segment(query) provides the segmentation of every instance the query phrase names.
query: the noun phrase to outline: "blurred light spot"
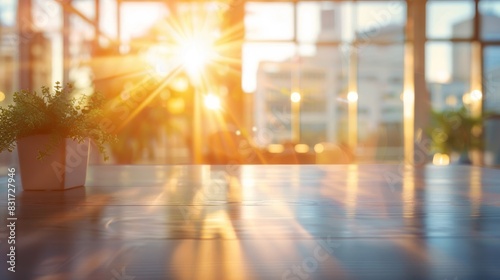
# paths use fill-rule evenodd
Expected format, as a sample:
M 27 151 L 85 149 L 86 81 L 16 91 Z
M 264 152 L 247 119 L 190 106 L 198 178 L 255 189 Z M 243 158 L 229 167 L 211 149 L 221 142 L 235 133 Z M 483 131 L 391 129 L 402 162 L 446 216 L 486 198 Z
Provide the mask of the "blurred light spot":
M 253 133 L 254 132 L 258 131 L 257 130 L 257 129 L 254 125 L 252 128 Z
M 209 94 L 204 97 L 204 101 L 205 107 L 211 110 L 216 110 L 220 109 L 221 105 L 221 102 L 219 97 L 213 94 Z
M 433 164 L 436 165 L 449 165 L 450 161 L 450 159 L 448 155 L 446 154 L 436 153 L 433 157 Z
M 268 147 L 268 151 L 271 153 L 282 153 L 284 150 L 284 146 L 280 144 L 270 144 Z
M 300 102 L 301 98 L 301 96 L 299 92 L 294 92 L 290 95 L 292 96 L 290 97 L 292 102 L 296 103 Z
M 5 99 L 6 98 L 5 94 L 1 91 L 0 92 L 0 102 L 3 102 Z
M 414 100 L 414 94 L 412 90 L 405 90 L 403 93 L 403 101 L 406 102 L 413 102 Z
M 457 96 L 451 95 L 447 97 L 445 101 L 448 106 L 456 106 L 458 102 L 457 98 L 455 97 Z
M 185 111 L 185 103 L 184 99 L 180 98 L 172 98 L 168 101 L 167 106 L 167 108 L 170 113 L 173 114 L 179 114 Z
M 205 66 L 211 59 L 214 55 L 214 51 L 211 42 L 202 36 L 194 36 L 189 38 L 185 38 L 185 41 L 181 42 L 180 47 L 181 53 L 180 53 L 183 65 L 189 75 L 195 78 L 200 75 Z
M 236 130 L 235 134 L 237 135 L 241 135 L 241 131 L 240 130 Z
M 172 87 L 175 91 L 182 92 L 186 91 L 188 89 L 189 83 L 186 77 L 177 77 L 172 83 Z
M 347 100 L 350 102 L 356 102 L 358 99 L 358 93 L 353 91 L 350 91 L 347 95 Z
M 475 90 L 471 92 L 470 97 L 472 101 L 478 101 L 482 99 L 482 92 L 478 90 Z
M 470 104 L 471 102 L 471 97 L 470 93 L 467 93 L 463 95 L 462 100 L 464 104 Z
M 319 154 L 320 152 L 321 154 L 324 150 L 324 146 L 321 144 L 319 143 L 314 146 L 314 151 Z
M 306 144 L 299 144 L 295 145 L 295 152 L 300 153 L 307 153 L 309 150 L 309 146 Z

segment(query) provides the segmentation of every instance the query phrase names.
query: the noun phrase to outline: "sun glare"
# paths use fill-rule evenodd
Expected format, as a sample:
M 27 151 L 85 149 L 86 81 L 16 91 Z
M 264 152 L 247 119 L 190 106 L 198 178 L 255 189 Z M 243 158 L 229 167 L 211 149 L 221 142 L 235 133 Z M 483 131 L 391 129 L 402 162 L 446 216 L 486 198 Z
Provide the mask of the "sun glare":
M 199 76 L 213 57 L 214 53 L 213 46 L 209 40 L 201 38 L 187 38 L 185 42 L 180 42 L 180 53 L 182 58 L 181 62 L 187 73 L 187 74 L 193 78 L 199 78 Z
M 301 96 L 299 92 L 294 92 L 290 95 L 292 96 L 290 97 L 292 102 L 296 103 L 300 102 L 301 98 Z
M 221 108 L 221 102 L 219 97 L 213 94 L 209 94 L 204 97 L 204 101 L 205 107 L 211 110 L 217 110 Z
M 224 29 L 220 19 L 215 15 L 202 10 L 183 11 L 177 16 L 173 16 L 163 21 L 158 22 L 151 30 L 151 37 L 153 41 L 144 45 L 138 44 L 142 48 L 141 59 L 151 67 L 141 73 L 149 73 L 159 76 L 157 88 L 153 91 L 147 97 L 121 125 L 120 130 L 159 94 L 169 88 L 179 92 L 187 92 L 190 87 L 201 93 L 208 93 L 213 88 L 220 88 L 218 77 L 223 71 L 225 76 L 240 73 L 241 60 L 237 55 L 233 55 L 240 45 L 239 36 L 243 27 L 242 25 L 235 25 Z M 202 101 L 206 109 L 217 110 L 221 108 L 221 99 L 215 95 L 209 95 Z M 168 107 L 174 111 L 181 111 L 181 106 L 174 102 Z

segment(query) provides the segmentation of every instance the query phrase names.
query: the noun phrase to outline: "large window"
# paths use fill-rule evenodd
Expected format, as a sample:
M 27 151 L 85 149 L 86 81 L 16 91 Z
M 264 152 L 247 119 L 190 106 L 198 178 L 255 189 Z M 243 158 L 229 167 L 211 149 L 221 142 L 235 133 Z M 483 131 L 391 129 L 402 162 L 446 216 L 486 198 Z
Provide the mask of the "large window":
M 484 101 L 476 100 L 476 102 L 483 102 L 485 111 L 497 111 L 498 106 L 496 102 L 498 94 L 496 82 L 497 73 L 500 66 L 500 47 L 500 39 L 498 26 L 500 26 L 500 1 L 495 0 L 467 1 L 448 1 L 430 0 L 427 5 L 427 34 L 428 40 L 426 50 L 426 76 L 431 94 L 432 105 L 434 110 L 444 110 L 462 107 L 469 107 L 474 100 L 470 98 L 470 93 L 475 90 L 482 90 Z
M 390 0 L 266 1 L 254 0 L 214 1 L 201 4 L 190 1 L 145 1 L 89 0 L 71 1 L 72 8 L 63 9 L 59 0 L 32 0 L 33 49 L 30 64 L 34 67 L 32 83 L 33 89 L 60 80 L 70 80 L 82 89 L 108 81 L 100 75 L 112 66 L 115 75 L 123 74 L 128 67 L 143 67 L 138 62 L 140 50 L 155 40 L 164 40 L 172 29 L 158 27 L 162 21 L 169 21 L 181 38 L 186 27 L 204 22 L 200 26 L 218 25 L 210 36 L 221 38 L 228 35 L 230 42 L 221 49 L 237 54 L 217 64 L 211 76 L 218 83 L 206 92 L 217 91 L 223 99 L 241 92 L 239 100 L 244 121 L 231 123 L 244 123 L 233 133 L 250 134 L 259 149 L 265 149 L 271 144 L 306 144 L 311 152 L 317 144 L 325 142 L 346 148 L 361 162 L 386 161 L 400 161 L 403 155 L 403 92 L 412 82 L 405 74 L 409 64 L 407 44 L 413 42 L 406 30 L 422 28 L 406 24 L 413 4 L 426 9 L 425 32 L 425 73 L 413 73 L 424 76 L 432 108 L 437 111 L 470 106 L 472 90 L 481 91 L 480 100 L 482 111 L 500 113 L 500 0 L 435 0 L 421 1 Z M 29 1 L 0 1 L 0 106 L 11 103 L 11 93 L 20 88 L 18 45 L 18 8 Z M 167 134 L 184 142 L 170 149 L 169 138 L 156 150 L 186 150 L 181 154 L 188 154 L 191 116 L 194 87 L 186 85 L 184 91 L 175 89 L 179 80 L 188 80 L 188 75 L 174 81 L 161 95 L 163 104 L 156 108 L 174 121 Z M 107 83 L 111 92 L 122 98 L 126 82 Z M 182 58 L 155 62 L 154 71 L 173 69 L 172 63 Z M 117 59 L 91 70 L 85 62 L 102 61 L 111 54 Z M 196 10 L 204 11 L 204 16 L 187 20 L 181 13 Z M 239 108 L 229 101 L 223 100 L 222 106 Z M 291 96 L 301 96 L 293 102 Z M 196 63 L 196 55 L 189 58 Z
M 322 141 L 353 149 L 363 161 L 395 159 L 402 154 L 402 102 L 404 54 L 403 43 L 405 39 L 406 5 L 404 1 L 299 1 L 295 3 L 246 3 L 245 25 L 247 33 L 243 56 L 243 86 L 246 92 L 254 95 L 254 108 L 253 119 L 258 130 L 272 130 L 272 141 L 258 142 L 262 146 L 294 141 L 313 147 Z M 290 95 L 298 91 L 301 96 L 299 112 L 294 112 L 290 103 Z M 292 122 L 296 113 L 300 119 L 300 138 L 295 140 Z M 353 115 L 357 120 L 355 124 L 358 132 L 354 143 L 351 139 Z M 274 123 L 277 118 L 276 112 L 280 112 L 280 119 L 285 125 L 277 127 Z M 351 109 L 353 101 L 357 106 L 356 112 Z M 282 13 L 272 13 L 273 9 L 281 9 Z M 276 94 L 280 96 L 280 102 L 275 101 Z M 350 99 L 355 93 L 357 100 Z

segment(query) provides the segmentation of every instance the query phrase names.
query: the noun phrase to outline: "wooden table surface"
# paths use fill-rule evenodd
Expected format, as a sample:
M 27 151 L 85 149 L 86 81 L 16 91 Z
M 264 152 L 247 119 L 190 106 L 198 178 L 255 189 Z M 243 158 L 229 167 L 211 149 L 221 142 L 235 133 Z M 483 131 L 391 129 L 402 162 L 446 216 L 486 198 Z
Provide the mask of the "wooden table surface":
M 90 166 L 86 187 L 60 192 L 17 192 L 16 227 L 16 273 L 8 272 L 6 264 L 8 252 L 6 218 L 0 228 L 0 279 L 70 279 L 115 280 L 194 279 L 482 279 L 500 279 L 500 170 L 467 166 L 428 166 L 420 169 L 402 168 L 397 165 L 292 165 L 186 166 Z M 0 215 L 7 217 L 7 179 L 0 178 Z

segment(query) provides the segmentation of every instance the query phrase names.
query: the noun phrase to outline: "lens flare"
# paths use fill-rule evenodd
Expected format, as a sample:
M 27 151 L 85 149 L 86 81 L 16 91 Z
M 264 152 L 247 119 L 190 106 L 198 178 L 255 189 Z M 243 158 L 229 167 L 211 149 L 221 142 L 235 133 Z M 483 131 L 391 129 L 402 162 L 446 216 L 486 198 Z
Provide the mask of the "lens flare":
M 211 110 L 219 110 L 221 107 L 221 102 L 219 97 L 213 94 L 209 94 L 204 97 L 204 101 L 205 107 Z
M 290 97 L 292 102 L 296 103 L 300 102 L 301 98 L 301 96 L 299 92 L 294 92 L 290 95 L 292 96 Z

